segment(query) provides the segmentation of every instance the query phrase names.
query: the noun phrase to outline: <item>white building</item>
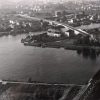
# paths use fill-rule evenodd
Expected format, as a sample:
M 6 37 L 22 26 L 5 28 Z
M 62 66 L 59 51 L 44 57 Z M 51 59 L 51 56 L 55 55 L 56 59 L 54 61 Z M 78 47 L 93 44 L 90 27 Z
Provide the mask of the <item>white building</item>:
M 56 37 L 60 37 L 61 35 L 60 31 L 55 29 L 48 29 L 47 34 L 49 36 Z
M 65 34 L 65 35 L 69 37 L 69 35 L 70 33 L 66 31 Z
M 69 28 L 67 27 L 63 28 L 61 28 L 61 32 L 65 33 L 65 32 L 69 30 Z

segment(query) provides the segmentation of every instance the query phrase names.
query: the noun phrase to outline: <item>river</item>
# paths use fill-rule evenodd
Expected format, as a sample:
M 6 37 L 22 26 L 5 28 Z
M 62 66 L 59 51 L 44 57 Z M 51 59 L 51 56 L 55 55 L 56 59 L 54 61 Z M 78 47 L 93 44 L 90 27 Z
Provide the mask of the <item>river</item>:
M 81 30 L 88 29 L 86 30 L 98 28 L 99 30 L 100 26 L 100 23 L 92 23 L 89 25 L 82 25 L 78 27 L 75 28 L 78 29 L 83 29 Z
M 27 81 L 29 77 L 31 77 L 33 81 L 43 82 L 52 83 L 62 83 L 81 84 L 85 84 L 95 72 L 99 69 L 100 65 L 100 59 L 99 55 L 96 59 L 92 59 L 89 57 L 84 56 L 80 55 L 75 51 L 67 50 L 62 49 L 64 48 L 59 49 L 53 48 L 41 48 L 37 47 L 25 46 L 20 42 L 21 38 L 25 36 L 23 35 L 18 35 L 16 36 L 4 36 L 0 38 L 0 79 L 9 80 Z

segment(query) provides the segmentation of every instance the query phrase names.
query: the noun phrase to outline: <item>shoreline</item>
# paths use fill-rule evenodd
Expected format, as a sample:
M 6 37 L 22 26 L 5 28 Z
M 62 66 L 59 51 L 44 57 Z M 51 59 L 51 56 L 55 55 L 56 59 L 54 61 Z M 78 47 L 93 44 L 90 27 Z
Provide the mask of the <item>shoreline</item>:
M 7 31 L 9 32 L 0 32 L 0 37 L 5 36 L 11 35 L 14 36 L 22 34 L 28 34 L 30 33 L 22 32 L 18 33 L 20 32 L 16 33 L 18 32 L 13 32 Z M 36 32 L 38 36 L 38 34 L 43 34 L 41 33 L 46 31 L 38 31 L 34 32 L 31 32 L 35 34 Z
M 80 45 L 76 45 L 72 43 L 67 43 L 67 40 L 61 40 L 63 41 L 49 42 L 45 43 L 41 43 L 37 42 L 38 43 L 32 43 L 24 42 L 24 45 L 27 46 L 33 46 L 45 48 L 62 48 L 70 50 L 79 50 L 88 49 L 93 50 L 100 51 L 100 47 L 98 46 L 94 46 Z

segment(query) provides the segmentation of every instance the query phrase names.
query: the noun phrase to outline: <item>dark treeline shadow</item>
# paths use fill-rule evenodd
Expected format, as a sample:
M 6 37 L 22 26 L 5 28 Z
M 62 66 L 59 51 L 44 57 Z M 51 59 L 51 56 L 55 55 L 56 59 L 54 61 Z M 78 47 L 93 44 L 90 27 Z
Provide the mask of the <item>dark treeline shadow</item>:
M 85 59 L 90 58 L 92 60 L 97 60 L 95 59 L 99 56 L 100 52 L 100 51 L 96 51 L 95 49 L 91 49 L 85 48 L 81 50 L 77 50 L 77 54 L 80 55 L 82 55 Z

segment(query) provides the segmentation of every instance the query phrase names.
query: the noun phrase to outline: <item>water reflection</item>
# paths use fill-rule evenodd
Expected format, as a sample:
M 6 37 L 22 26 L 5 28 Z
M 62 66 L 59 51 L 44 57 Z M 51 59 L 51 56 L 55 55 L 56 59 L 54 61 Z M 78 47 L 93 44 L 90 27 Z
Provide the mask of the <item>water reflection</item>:
M 90 58 L 92 60 L 97 60 L 95 59 L 99 56 L 100 52 L 100 51 L 98 51 L 94 49 L 91 49 L 85 48 L 81 50 L 77 50 L 77 54 L 80 55 L 81 55 L 85 58 L 88 59 L 86 58 Z

